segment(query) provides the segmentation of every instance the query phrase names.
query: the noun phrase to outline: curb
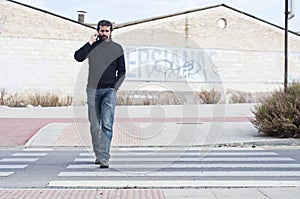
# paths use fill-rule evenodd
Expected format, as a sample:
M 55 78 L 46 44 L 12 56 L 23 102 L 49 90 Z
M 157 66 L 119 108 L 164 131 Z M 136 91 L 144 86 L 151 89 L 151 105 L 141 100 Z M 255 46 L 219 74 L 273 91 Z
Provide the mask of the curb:
M 300 139 L 290 138 L 276 138 L 278 139 L 266 140 L 248 141 L 243 142 L 227 143 L 216 144 L 215 146 L 222 147 L 246 147 L 252 146 L 250 147 L 261 146 L 300 146 Z

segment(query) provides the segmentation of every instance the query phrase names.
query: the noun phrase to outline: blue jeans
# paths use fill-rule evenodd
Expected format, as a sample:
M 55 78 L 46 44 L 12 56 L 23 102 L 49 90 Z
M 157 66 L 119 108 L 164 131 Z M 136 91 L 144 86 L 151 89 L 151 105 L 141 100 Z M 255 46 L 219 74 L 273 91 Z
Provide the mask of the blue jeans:
M 110 147 L 112 138 L 113 130 L 114 115 L 116 103 L 116 91 L 112 88 L 106 88 L 94 89 L 87 87 L 86 91 L 87 93 L 88 112 L 88 116 L 90 124 L 90 131 L 92 140 L 93 150 L 97 159 L 100 160 L 109 160 L 110 156 Z

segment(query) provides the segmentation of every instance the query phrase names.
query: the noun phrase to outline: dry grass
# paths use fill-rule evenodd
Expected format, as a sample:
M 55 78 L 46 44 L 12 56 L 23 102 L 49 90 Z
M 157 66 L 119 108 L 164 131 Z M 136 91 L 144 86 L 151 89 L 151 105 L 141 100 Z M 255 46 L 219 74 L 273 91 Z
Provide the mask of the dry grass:
M 220 102 L 221 98 L 221 93 L 218 92 L 214 90 L 214 88 L 208 91 L 206 90 L 202 90 L 199 94 L 200 99 L 201 99 L 204 104 L 216 104 Z
M 169 91 L 160 91 L 162 92 L 154 91 L 136 91 L 132 92 L 120 91 L 118 92 L 117 101 L 117 105 L 154 105 L 158 104 L 161 105 L 165 105 L 182 104 L 182 103 L 184 96 L 179 97 L 178 95 L 173 92 Z
M 153 105 L 157 104 L 162 105 L 169 105 L 192 104 L 206 104 L 229 103 L 255 103 L 262 102 L 266 96 L 270 96 L 270 92 L 257 92 L 253 93 L 233 90 L 228 90 L 226 93 L 226 101 L 222 97 L 222 93 L 218 92 L 214 89 L 209 90 L 203 90 L 200 92 L 186 92 L 180 91 L 176 92 L 166 91 L 135 91 L 131 92 L 127 91 L 119 91 L 117 98 L 117 105 Z
M 235 90 L 227 90 L 226 94 L 227 102 L 228 103 L 254 103 L 263 102 L 265 98 L 270 96 L 272 94 L 269 92 L 247 92 Z
M 239 91 L 229 90 L 226 93 L 226 103 L 224 99 L 222 102 L 222 94 L 213 89 L 211 90 L 202 90 L 201 92 L 179 91 L 178 92 L 172 91 L 118 91 L 117 96 L 117 105 L 171 105 L 194 104 L 206 104 L 229 103 L 251 103 L 262 102 L 265 96 L 270 96 L 270 93 L 251 93 Z M 86 100 L 84 99 L 78 103 L 74 101 L 73 97 L 69 96 L 64 97 L 58 94 L 52 93 L 48 93 L 34 92 L 30 94 L 25 94 L 13 93 L 9 92 L 2 88 L 0 91 L 0 105 L 3 105 L 11 107 L 24 107 L 28 105 L 36 106 L 49 107 L 67 106 L 74 105 L 86 105 Z
M 58 94 L 50 93 L 44 93 L 36 92 L 32 94 L 25 94 L 11 93 L 2 88 L 0 91 L 0 105 L 2 105 L 12 107 L 25 107 L 29 105 L 36 106 L 49 107 L 68 106 L 72 105 L 72 102 L 73 98 L 69 96 L 63 97 L 59 96 Z

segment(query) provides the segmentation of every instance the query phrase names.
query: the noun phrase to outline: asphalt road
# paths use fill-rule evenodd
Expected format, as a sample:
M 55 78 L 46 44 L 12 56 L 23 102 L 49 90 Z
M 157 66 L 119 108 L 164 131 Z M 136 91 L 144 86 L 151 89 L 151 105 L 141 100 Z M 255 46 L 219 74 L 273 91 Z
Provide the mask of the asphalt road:
M 215 149 L 203 148 L 154 148 L 113 148 L 110 169 L 100 169 L 94 162 L 94 158 L 91 152 L 83 148 L 58 148 L 54 149 L 34 148 L 29 149 L 17 148 L 0 148 L 0 188 L 101 188 L 172 188 L 176 189 L 183 188 L 214 187 L 239 187 L 300 186 L 300 148 L 241 148 L 219 148 Z

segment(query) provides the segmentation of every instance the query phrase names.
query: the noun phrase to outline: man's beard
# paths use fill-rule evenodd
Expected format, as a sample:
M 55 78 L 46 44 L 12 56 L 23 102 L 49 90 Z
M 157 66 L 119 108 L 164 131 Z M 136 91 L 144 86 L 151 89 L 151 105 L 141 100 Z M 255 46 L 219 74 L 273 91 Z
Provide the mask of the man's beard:
M 106 39 L 110 40 L 111 37 L 109 36 L 110 37 L 104 36 L 100 37 L 104 40 L 108 40 Z

